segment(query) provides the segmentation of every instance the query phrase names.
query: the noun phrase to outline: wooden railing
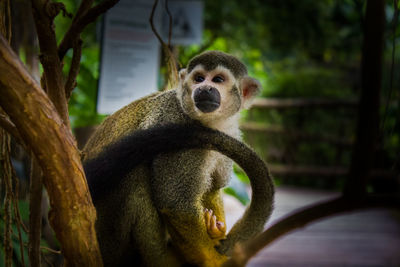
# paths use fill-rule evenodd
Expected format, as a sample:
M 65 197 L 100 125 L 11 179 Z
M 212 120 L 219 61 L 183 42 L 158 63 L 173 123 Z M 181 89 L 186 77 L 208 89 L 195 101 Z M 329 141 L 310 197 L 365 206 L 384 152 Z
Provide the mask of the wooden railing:
M 254 108 L 282 109 L 287 108 L 314 108 L 318 107 L 323 108 L 334 108 L 345 107 L 355 109 L 358 105 L 358 101 L 355 99 L 341 99 L 335 100 L 337 99 L 317 98 L 257 98 L 254 102 L 252 106 Z
M 308 133 L 300 129 L 290 128 L 292 129 L 285 128 L 279 125 L 268 125 L 258 122 L 247 121 L 240 124 L 241 130 L 246 133 L 256 133 L 270 135 L 283 136 L 298 143 L 303 142 L 317 142 L 331 144 L 341 154 L 343 150 L 350 151 L 353 147 L 353 140 L 349 137 L 335 135 L 328 131 L 325 133 Z M 257 98 L 253 104 L 252 109 L 273 109 L 277 110 L 292 109 L 307 109 L 309 113 L 317 109 L 323 109 L 327 112 L 335 112 L 331 109 L 344 109 L 348 110 L 350 119 L 355 122 L 356 118 L 352 115 L 356 113 L 358 106 L 358 101 L 355 99 L 337 99 L 315 98 Z M 348 166 L 331 166 L 299 165 L 278 163 L 272 164 L 270 162 L 269 166 L 271 173 L 276 176 L 282 177 L 291 176 L 289 177 L 303 176 L 319 178 L 344 177 L 348 174 Z M 371 173 L 371 178 L 392 178 L 396 175 L 390 170 L 373 170 Z

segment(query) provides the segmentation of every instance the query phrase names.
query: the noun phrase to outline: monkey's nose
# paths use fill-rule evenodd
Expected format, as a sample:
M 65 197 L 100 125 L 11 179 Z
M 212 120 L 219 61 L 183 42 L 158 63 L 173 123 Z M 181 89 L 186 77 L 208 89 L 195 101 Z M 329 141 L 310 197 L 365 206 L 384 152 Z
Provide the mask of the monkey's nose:
M 216 88 L 212 87 L 204 86 L 205 87 L 200 87 L 194 90 L 194 97 L 195 105 L 199 110 L 205 113 L 209 113 L 215 111 L 220 105 L 221 97 L 219 92 Z

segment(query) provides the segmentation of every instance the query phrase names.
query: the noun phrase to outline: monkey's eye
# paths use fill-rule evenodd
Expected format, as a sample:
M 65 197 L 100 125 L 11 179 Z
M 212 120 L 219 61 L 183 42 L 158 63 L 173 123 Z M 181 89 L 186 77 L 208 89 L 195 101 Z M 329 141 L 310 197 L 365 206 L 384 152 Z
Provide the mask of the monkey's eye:
M 224 82 L 224 78 L 220 76 L 216 76 L 211 80 L 215 83 L 220 83 Z
M 203 82 L 205 79 L 203 76 L 199 75 L 195 76 L 195 79 L 194 80 L 199 83 Z

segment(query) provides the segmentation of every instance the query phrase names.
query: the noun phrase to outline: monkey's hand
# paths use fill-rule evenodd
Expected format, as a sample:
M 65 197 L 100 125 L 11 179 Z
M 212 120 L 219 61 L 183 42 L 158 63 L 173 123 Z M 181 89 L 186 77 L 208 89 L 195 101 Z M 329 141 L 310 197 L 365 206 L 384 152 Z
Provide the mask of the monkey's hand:
M 220 239 L 225 237 L 226 227 L 225 223 L 217 220 L 216 216 L 212 214 L 214 212 L 210 209 L 205 209 L 204 213 L 205 217 L 205 221 L 207 229 L 207 231 L 210 237 L 214 239 Z

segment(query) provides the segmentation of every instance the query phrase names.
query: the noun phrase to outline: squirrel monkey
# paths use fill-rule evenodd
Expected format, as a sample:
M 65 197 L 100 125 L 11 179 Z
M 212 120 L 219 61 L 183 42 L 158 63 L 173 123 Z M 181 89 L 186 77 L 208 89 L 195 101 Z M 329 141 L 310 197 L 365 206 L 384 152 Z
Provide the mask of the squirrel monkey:
M 105 266 L 180 266 L 185 263 L 201 266 L 219 266 L 224 263 L 237 242 L 242 242 L 259 233 L 272 212 L 274 190 L 272 180 L 265 165 L 252 150 L 240 142 L 240 132 L 238 126 L 239 111 L 250 106 L 251 102 L 260 89 L 259 82 L 248 76 L 246 66 L 233 56 L 217 51 L 207 51 L 191 59 L 186 69 L 180 71 L 178 88 L 153 94 L 133 102 L 107 118 L 89 140 L 83 151 L 84 166 L 98 218 L 96 224 L 98 238 Z M 224 211 L 220 189 L 228 184 L 232 169 L 232 158 L 246 171 L 251 181 L 253 192 L 251 204 L 242 217 L 227 235 Z

